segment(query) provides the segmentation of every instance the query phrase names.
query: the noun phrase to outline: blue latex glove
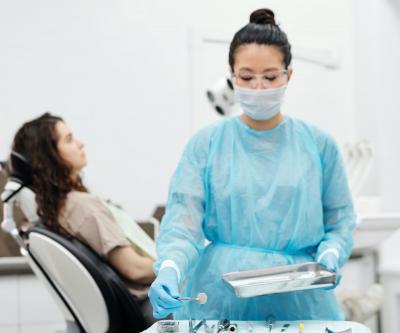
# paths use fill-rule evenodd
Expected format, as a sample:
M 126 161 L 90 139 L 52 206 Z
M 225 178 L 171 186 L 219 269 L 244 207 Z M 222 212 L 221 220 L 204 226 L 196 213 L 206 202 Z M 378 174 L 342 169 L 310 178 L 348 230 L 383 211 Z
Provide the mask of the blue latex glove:
M 167 267 L 160 270 L 155 280 L 152 284 L 148 293 L 150 301 L 153 307 L 153 316 L 159 319 L 164 318 L 184 305 L 183 301 L 176 299 L 180 296 L 178 288 L 178 279 L 177 272 L 172 267 Z
M 336 288 L 338 284 L 339 284 L 342 277 L 342 275 L 339 268 L 339 260 L 335 254 L 330 252 L 328 252 L 321 257 L 318 262 L 323 266 L 329 271 L 337 273 L 336 274 L 336 283 L 331 287 L 325 288 L 323 288 L 328 290 Z

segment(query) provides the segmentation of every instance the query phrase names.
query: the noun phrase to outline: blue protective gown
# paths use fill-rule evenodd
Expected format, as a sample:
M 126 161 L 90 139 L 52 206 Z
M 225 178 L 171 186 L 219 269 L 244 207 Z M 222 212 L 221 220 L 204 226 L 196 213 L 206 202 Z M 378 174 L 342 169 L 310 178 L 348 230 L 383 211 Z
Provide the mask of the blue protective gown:
M 206 292 L 209 300 L 204 306 L 190 301 L 173 316 L 178 319 L 198 318 L 204 319 L 265 320 L 266 316 L 273 315 L 279 320 L 303 320 L 312 319 L 343 320 L 344 316 L 336 300 L 333 290 L 309 290 L 238 299 L 221 278 L 223 273 L 313 261 L 318 254 L 329 248 L 336 248 L 340 255 L 340 266 L 346 262 L 352 250 L 352 232 L 355 226 L 355 216 L 344 167 L 337 146 L 332 138 L 316 127 L 299 120 L 288 117 L 272 130 L 256 131 L 248 127 L 239 117 L 225 120 L 199 131 L 189 142 L 171 181 L 168 201 L 157 244 L 158 259 L 154 266 L 156 273 L 162 261 L 169 259 L 175 261 L 182 274 L 183 289 L 181 295 L 194 296 L 199 292 Z M 209 244 L 205 247 L 205 239 L 210 240 Z

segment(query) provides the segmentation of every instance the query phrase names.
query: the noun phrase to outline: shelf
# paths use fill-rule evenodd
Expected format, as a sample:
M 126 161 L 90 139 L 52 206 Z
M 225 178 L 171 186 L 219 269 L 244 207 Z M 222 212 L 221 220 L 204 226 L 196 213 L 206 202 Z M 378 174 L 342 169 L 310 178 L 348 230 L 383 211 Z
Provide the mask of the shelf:
M 356 230 L 354 236 L 354 246 L 353 253 L 363 253 L 373 251 L 377 249 L 381 243 L 395 233 L 400 227 L 400 214 L 380 214 L 382 215 L 361 216 L 361 221 Z
M 0 275 L 9 274 L 27 273 L 31 273 L 31 270 L 28 263 L 26 258 L 24 257 L 0 257 Z

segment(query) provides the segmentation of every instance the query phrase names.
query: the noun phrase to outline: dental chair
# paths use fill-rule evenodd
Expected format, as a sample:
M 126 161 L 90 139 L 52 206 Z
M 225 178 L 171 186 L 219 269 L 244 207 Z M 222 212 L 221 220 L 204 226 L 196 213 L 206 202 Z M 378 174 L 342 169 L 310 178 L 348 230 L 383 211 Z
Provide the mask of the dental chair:
M 20 154 L 12 152 L 10 160 L 11 164 L 10 176 L 1 197 L 4 204 L 4 219 L 2 223 L 2 228 L 11 234 L 20 246 L 21 252 L 27 259 L 30 266 L 34 273 L 45 285 L 54 299 L 66 322 L 66 332 L 87 332 L 91 333 L 112 332 L 141 332 L 147 328 L 139 307 L 122 280 L 116 272 L 96 253 L 77 239 L 64 237 L 50 230 L 41 224 L 36 212 L 35 196 L 32 187 L 32 171 L 29 162 Z M 18 205 L 24 213 L 31 226 L 28 231 L 18 230 L 13 219 L 13 205 Z

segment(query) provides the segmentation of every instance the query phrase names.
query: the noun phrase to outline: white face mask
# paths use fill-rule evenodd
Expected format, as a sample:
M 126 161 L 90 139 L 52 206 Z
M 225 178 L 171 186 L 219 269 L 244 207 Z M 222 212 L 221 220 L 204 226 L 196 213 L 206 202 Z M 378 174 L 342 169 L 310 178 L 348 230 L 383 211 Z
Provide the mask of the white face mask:
M 239 103 L 244 113 L 254 120 L 268 120 L 272 118 L 279 113 L 284 99 L 284 95 L 287 87 L 286 85 L 277 88 L 261 89 L 253 89 L 245 88 L 234 85 L 234 93 L 235 101 Z

